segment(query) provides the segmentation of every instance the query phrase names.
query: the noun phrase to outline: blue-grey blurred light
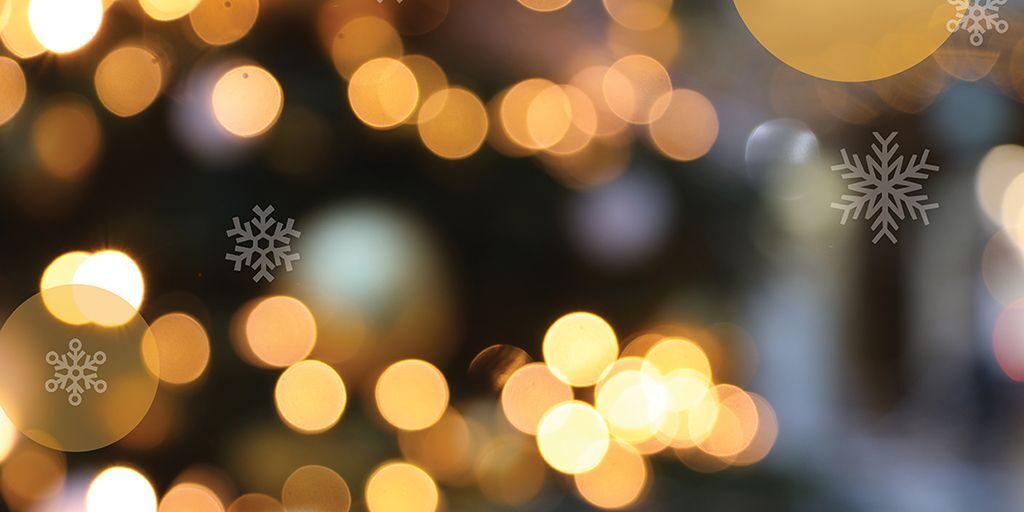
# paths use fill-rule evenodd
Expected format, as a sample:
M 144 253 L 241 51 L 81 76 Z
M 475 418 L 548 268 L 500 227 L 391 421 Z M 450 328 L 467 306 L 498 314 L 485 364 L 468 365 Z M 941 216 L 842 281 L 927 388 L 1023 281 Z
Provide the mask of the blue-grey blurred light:
M 960 83 L 946 90 L 926 115 L 929 122 L 925 123 L 944 147 L 934 148 L 946 151 L 987 149 L 996 144 L 1012 141 L 1017 124 L 1012 101 L 1001 92 L 990 85 L 978 83 Z
M 598 265 L 611 268 L 629 267 L 643 262 L 657 250 L 666 237 L 671 227 L 675 210 L 674 200 L 667 182 L 657 174 L 643 170 L 632 170 L 610 183 L 581 193 L 570 202 L 568 219 L 570 236 L 577 248 L 587 260 Z
M 804 123 L 796 120 L 782 118 L 766 121 L 755 128 L 748 137 L 745 150 L 745 162 L 748 172 L 755 177 L 763 177 L 782 167 L 789 167 L 803 164 L 819 156 L 819 146 L 817 137 Z

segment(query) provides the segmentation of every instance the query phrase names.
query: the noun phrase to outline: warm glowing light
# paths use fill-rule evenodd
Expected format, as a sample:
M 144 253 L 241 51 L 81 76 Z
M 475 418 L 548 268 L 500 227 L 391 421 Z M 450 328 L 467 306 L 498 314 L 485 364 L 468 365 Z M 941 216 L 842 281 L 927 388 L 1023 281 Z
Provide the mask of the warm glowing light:
M 161 21 L 168 21 L 180 18 L 188 14 L 197 7 L 199 0 L 139 0 L 139 4 L 147 15 L 156 20 Z
M 709 100 L 698 92 L 686 89 L 678 89 L 659 98 L 652 107 L 652 111 L 664 111 L 663 115 L 649 125 L 649 133 L 656 148 L 665 156 L 680 161 L 689 161 L 697 159 L 708 153 L 717 139 L 719 131 L 719 123 L 716 110 Z
M 88 103 L 76 97 L 66 97 L 52 101 L 39 115 L 35 120 L 32 127 L 32 145 L 37 161 L 42 169 L 51 175 L 60 179 L 72 181 L 82 177 L 94 164 L 99 154 L 102 143 L 102 133 L 95 113 Z
M 0 56 L 0 125 L 4 124 L 16 115 L 20 110 L 25 100 L 27 88 L 25 75 L 16 61 L 6 56 Z
M 475 455 L 474 441 L 469 422 L 456 410 L 450 407 L 438 422 L 426 429 L 415 431 L 400 431 L 399 436 L 399 445 L 403 454 L 407 460 L 421 467 L 436 480 L 453 485 L 471 484 L 469 475 Z
M 573 119 L 572 104 L 564 89 L 560 85 L 551 84 L 539 91 L 530 102 L 526 112 L 526 126 L 530 137 L 537 148 L 545 149 L 553 146 L 564 138 L 572 125 Z
M 390 23 L 383 19 L 375 16 L 366 16 L 353 19 L 344 25 L 334 38 L 331 48 L 331 55 L 335 66 L 340 75 L 347 79 L 364 63 L 375 58 L 386 57 L 397 58 L 401 57 L 404 51 L 402 41 L 398 33 Z
M 711 366 L 707 356 L 701 347 L 692 340 L 681 338 L 664 338 L 649 349 L 644 358 L 647 363 L 654 366 L 662 375 L 668 375 L 677 370 L 684 369 L 690 369 L 706 377 L 709 382 L 712 377 Z
M 370 476 L 366 485 L 365 498 L 369 512 L 435 512 L 439 503 L 439 492 L 435 483 L 425 471 L 414 465 L 402 462 L 389 462 L 377 468 Z
M 608 24 L 606 33 L 607 45 L 614 55 L 618 57 L 634 54 L 642 54 L 650 56 L 670 69 L 686 47 L 678 22 L 670 17 L 665 22 L 650 30 L 634 30 L 613 22 Z
M 500 105 L 500 114 L 501 126 L 511 142 L 523 148 L 531 150 L 536 150 L 545 148 L 533 136 L 530 131 L 531 124 L 530 119 L 531 106 L 541 93 L 557 85 L 545 79 L 529 79 L 513 85 L 503 96 Z
M 66 473 L 66 461 L 62 453 L 43 448 L 33 443 L 21 443 L 10 454 L 0 469 L 0 490 L 7 505 L 16 510 L 28 509 L 42 501 L 57 495 L 64 484 Z
M 0 32 L 0 36 L 6 48 L 17 57 L 21 59 L 26 59 L 34 57 L 46 51 L 45 47 L 41 44 L 33 33 L 29 18 L 29 10 L 30 0 L 7 0 L 11 10 L 7 25 Z
M 571 122 L 562 138 L 546 150 L 558 155 L 569 155 L 581 152 L 590 142 L 598 129 L 598 119 L 596 110 L 590 97 L 582 90 L 574 86 L 569 85 L 561 87 L 569 101 L 571 112 Z
M 80 311 L 73 299 L 73 295 L 62 291 L 48 293 L 47 290 L 72 284 L 74 275 L 83 262 L 91 255 L 87 252 L 77 251 L 63 254 L 55 259 L 50 264 L 44 271 L 40 283 L 40 290 L 43 302 L 49 312 L 61 321 L 73 325 L 82 325 L 88 323 L 89 319 Z
M 390 365 L 378 379 L 375 390 L 375 397 L 378 409 L 385 420 L 397 428 L 405 430 L 420 430 L 431 426 L 439 420 L 448 406 L 449 394 L 447 383 L 442 373 L 430 363 L 420 360 L 403 360 Z
M 645 55 L 636 54 L 624 57 L 613 64 L 606 73 L 603 82 L 603 92 L 605 100 L 613 113 L 622 119 L 633 124 L 649 124 L 663 115 L 670 104 L 659 100 L 672 91 L 672 83 L 667 71 L 657 60 Z
M 597 409 L 608 423 L 610 431 L 617 438 L 633 444 L 641 443 L 654 437 L 662 428 L 669 406 L 669 396 L 657 372 L 638 370 L 623 370 L 604 382 L 595 400 Z
M 610 137 L 623 133 L 628 124 L 614 113 L 610 108 L 604 96 L 604 80 L 609 68 L 601 65 L 595 65 L 583 69 L 576 73 L 570 81 L 570 85 L 585 93 L 591 101 L 597 118 L 595 136 L 604 137 Z
M 238 41 L 246 35 L 254 25 L 258 17 L 260 5 L 258 0 L 200 0 L 198 4 L 189 14 L 189 19 L 192 27 L 198 37 L 208 44 L 218 46 L 225 45 Z
M 750 396 L 742 390 L 734 386 L 720 385 L 715 388 L 719 398 L 719 405 L 717 415 L 713 426 L 708 435 L 698 443 L 699 448 L 708 454 L 719 458 L 728 459 L 733 458 L 748 448 L 753 441 L 758 431 L 758 407 Z
M 245 325 L 245 338 L 252 355 L 265 364 L 272 367 L 284 367 L 298 362 L 309 356 L 315 345 L 317 337 L 317 326 L 312 313 L 304 303 L 297 299 L 287 296 L 273 296 L 261 300 L 249 311 Z
M 584 473 L 597 467 L 608 451 L 610 440 L 608 427 L 601 415 L 591 406 L 582 402 L 573 401 L 563 403 L 551 409 L 542 419 L 538 427 L 537 438 L 538 447 L 543 458 L 553 468 L 563 473 L 572 474 Z
M 1013 178 L 1002 193 L 1001 204 L 1000 223 L 1011 239 L 1018 247 L 1024 247 L 1024 172 Z
M 130 320 L 143 302 L 145 287 L 141 270 L 131 257 L 122 252 L 114 250 L 106 250 L 92 254 L 80 264 L 72 279 L 73 284 L 90 286 L 108 291 L 124 300 L 133 309 L 113 307 L 107 304 L 98 304 L 87 301 L 77 301 L 78 309 L 93 322 L 107 326 L 120 325 Z
M 29 22 L 33 33 L 40 43 L 49 50 L 56 53 L 67 53 L 79 49 L 91 40 L 99 29 L 103 16 L 103 6 L 101 0 L 30 0 L 28 10 Z
M 327 467 L 316 465 L 308 465 L 296 469 L 287 479 L 282 490 L 282 502 L 286 510 L 291 511 L 314 512 L 348 512 L 351 507 L 352 499 L 350 490 L 344 479 L 335 472 Z
M 630 445 L 616 441 L 611 443 L 608 452 L 597 467 L 589 471 L 574 476 L 574 482 L 578 492 L 590 504 L 603 509 L 620 509 L 635 504 L 647 486 L 649 472 L 645 459 Z
M 344 411 L 347 401 L 347 392 L 343 381 L 336 371 L 328 365 L 319 361 L 308 360 L 294 364 L 284 371 L 279 378 L 275 390 L 275 401 L 279 414 L 284 422 L 297 431 L 309 434 L 319 433 L 328 430 L 338 423 Z
M 106 108 L 117 116 L 128 117 L 138 114 L 150 106 L 160 93 L 162 86 L 163 74 L 159 60 L 153 52 L 145 48 L 137 46 L 123 46 L 108 53 L 97 67 L 94 79 L 97 96 Z
M 448 88 L 448 79 L 442 68 L 432 59 L 423 55 L 403 55 L 399 60 L 410 69 L 415 77 L 418 86 L 420 106 L 433 94 Z M 407 119 L 406 123 L 419 123 L 418 111 Z
M 431 152 L 443 158 L 452 159 L 466 158 L 478 150 L 487 136 L 489 124 L 486 109 L 480 99 L 470 91 L 460 88 L 451 88 L 438 91 L 425 100 L 419 112 L 418 130 L 422 141 Z
M 378 58 L 369 61 L 359 67 L 351 77 L 348 88 L 348 98 L 354 113 L 363 123 L 376 128 L 390 128 L 401 124 L 411 116 L 417 105 L 419 89 L 413 72 L 399 60 L 391 58 Z
M 573 0 L 519 0 L 519 3 L 532 10 L 540 12 L 549 12 L 558 10 L 568 5 Z
M 749 393 L 750 398 L 754 401 L 757 407 L 757 432 L 748 447 L 734 457 L 733 464 L 739 466 L 747 466 L 755 464 L 767 457 L 777 440 L 779 427 L 777 417 L 770 403 L 762 397 L 753 393 Z
M 530 363 L 516 370 L 505 384 L 501 394 L 501 404 L 504 415 L 515 428 L 527 434 L 535 435 L 541 418 L 552 408 L 558 404 L 572 400 L 574 396 L 572 388 L 553 374 L 544 363 Z
M 253 137 L 263 134 L 272 127 L 280 115 L 283 105 L 283 94 L 280 86 L 274 76 L 264 69 L 254 65 L 243 65 L 229 70 L 215 84 L 212 94 L 212 103 L 214 115 L 219 124 L 230 133 L 242 137 Z
M 604 0 L 605 9 L 616 22 L 630 29 L 641 31 L 651 30 L 662 24 L 667 18 L 672 8 L 673 0 Z
M 224 506 L 213 491 L 201 485 L 193 483 L 182 483 L 174 486 L 166 492 L 159 504 L 158 512 L 224 512 Z
M 18 431 L 1 407 L 0 409 L 0 463 L 1 465 L 13 449 L 18 439 Z
M 227 512 L 286 512 L 284 506 L 275 499 L 265 494 L 254 493 L 250 493 L 238 497 L 228 508 Z
M 600 317 L 591 313 L 578 312 L 565 315 L 552 324 L 545 336 L 543 343 L 544 359 L 554 375 L 571 386 L 584 387 L 595 384 L 606 370 L 615 362 L 619 349 L 616 336 L 610 325 Z
M 537 496 L 544 486 L 548 470 L 536 447 L 530 439 L 517 433 L 508 433 L 497 436 L 482 447 L 474 472 L 481 492 L 492 502 L 511 507 L 519 508 Z
M 1024 147 L 1017 145 L 1002 145 L 991 149 L 978 166 L 976 178 L 976 195 L 982 210 L 991 222 L 998 224 L 1002 223 L 1003 196 L 1014 179 L 1024 172 Z
M 86 496 L 86 512 L 157 512 L 157 500 L 155 492 L 149 480 L 137 471 L 126 467 L 111 467 L 100 473 L 89 486 Z
M 169 313 L 154 320 L 146 334 L 147 342 L 154 344 L 157 350 L 159 364 L 154 368 L 150 368 L 151 372 L 165 382 L 173 384 L 185 384 L 195 381 L 204 373 L 210 359 L 210 344 L 206 331 L 197 319 L 185 313 Z

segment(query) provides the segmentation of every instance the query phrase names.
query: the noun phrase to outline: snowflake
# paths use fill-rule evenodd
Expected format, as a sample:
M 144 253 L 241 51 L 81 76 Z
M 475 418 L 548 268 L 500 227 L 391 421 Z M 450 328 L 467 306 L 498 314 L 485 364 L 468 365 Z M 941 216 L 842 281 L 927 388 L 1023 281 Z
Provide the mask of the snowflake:
M 1007 21 L 1000 18 L 999 8 L 1006 4 L 1008 0 L 948 0 L 948 4 L 954 5 L 957 11 L 956 16 L 947 23 L 947 27 L 950 32 L 955 32 L 959 30 L 964 30 L 970 33 L 970 41 L 973 46 L 981 46 L 984 41 L 984 34 L 990 30 L 994 29 L 1000 34 L 1008 32 L 1009 25 Z
M 845 194 L 841 196 L 842 202 L 832 203 L 830 207 L 843 211 L 841 224 L 845 225 L 849 218 L 858 219 L 862 213 L 866 220 L 872 220 L 871 229 L 877 233 L 873 240 L 876 244 L 883 236 L 896 243 L 895 231 L 899 229 L 898 222 L 903 220 L 908 212 L 912 220 L 917 220 L 919 215 L 925 225 L 929 224 L 927 211 L 938 207 L 938 203 L 927 203 L 928 196 L 923 194 L 911 195 L 923 189 L 923 185 L 917 182 L 928 179 L 926 172 L 937 172 L 939 167 L 927 163 L 929 151 L 925 150 L 920 157 L 914 154 L 904 168 L 904 156 L 894 157 L 900 146 L 893 142 L 899 133 L 893 132 L 887 138 L 875 131 L 874 136 L 878 143 L 871 146 L 873 154 L 866 157 L 867 167 L 864 166 L 859 155 L 855 154 L 851 158 L 844 148 L 841 152 L 843 163 L 830 167 L 834 171 L 845 171 L 841 176 L 844 180 L 853 180 L 847 187 L 856 194 Z
M 227 230 L 227 236 L 234 238 L 236 244 L 233 253 L 226 254 L 226 260 L 234 262 L 234 271 L 240 271 L 243 264 L 257 271 L 252 280 L 258 281 L 262 278 L 270 282 L 275 278 L 270 272 L 283 264 L 288 272 L 292 270 L 292 262 L 300 259 L 300 254 L 291 252 L 291 237 L 299 238 L 301 233 L 293 229 L 294 220 L 290 218 L 284 223 L 277 222 L 271 215 L 275 210 L 272 206 L 262 209 L 257 206 L 252 209 L 256 216 L 242 224 L 237 216 L 233 218 L 234 228 Z
M 104 393 L 108 387 L 106 381 L 98 378 L 98 367 L 104 364 L 107 359 L 106 355 L 102 350 L 89 355 L 82 350 L 82 342 L 77 338 L 72 338 L 68 344 L 68 352 L 59 355 L 56 351 L 49 351 L 45 357 L 47 364 L 53 367 L 54 372 L 53 377 L 47 380 L 44 387 L 48 392 L 53 393 L 59 390 L 67 391 L 69 404 L 76 407 L 82 403 L 82 393 L 91 389 L 100 394 Z

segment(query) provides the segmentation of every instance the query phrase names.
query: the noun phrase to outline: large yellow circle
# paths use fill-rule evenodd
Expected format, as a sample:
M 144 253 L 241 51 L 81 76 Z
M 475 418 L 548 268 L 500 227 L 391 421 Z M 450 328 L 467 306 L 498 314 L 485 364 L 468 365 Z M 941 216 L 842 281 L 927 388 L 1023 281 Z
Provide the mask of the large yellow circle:
M 414 465 L 402 462 L 389 462 L 376 469 L 367 481 L 365 495 L 367 509 L 371 512 L 432 512 L 438 509 L 439 492 L 432 478 L 422 469 Z
M 542 457 L 553 468 L 563 473 L 575 475 L 592 470 L 597 467 L 604 458 L 611 442 L 609 428 L 601 416 L 591 405 L 578 401 L 564 402 L 553 408 L 542 418 L 537 430 L 537 444 Z
M 403 360 L 390 365 L 381 375 L 375 387 L 375 397 L 378 408 L 384 419 L 397 428 L 410 431 L 426 429 L 436 423 L 443 415 L 448 405 L 449 392 L 446 380 L 440 370 L 428 362 L 420 360 Z
M 111 292 L 91 286 L 71 285 L 47 289 L 47 295 L 69 294 L 67 301 L 89 302 L 94 309 L 130 311 L 130 320 L 112 327 L 94 323 L 77 325 L 60 320 L 47 309 L 41 294 L 37 294 L 18 307 L 0 329 L 0 405 L 20 431 L 38 443 L 53 449 L 78 452 L 98 449 L 116 442 L 132 431 L 146 415 L 155 396 L 158 382 L 159 357 L 146 323 L 130 304 Z
M 928 57 L 951 36 L 946 24 L 956 16 L 956 9 L 946 0 L 817 0 L 734 0 L 737 10 L 748 28 L 761 44 L 783 62 L 807 74 L 824 79 L 847 82 L 876 80 L 905 71 Z
M 279 84 L 272 74 L 260 67 L 249 65 L 243 65 L 228 71 L 215 84 L 212 95 L 212 105 L 214 116 L 223 128 L 234 135 L 245 138 L 258 136 L 270 129 L 277 120 L 281 112 L 283 103 L 283 94 Z
M 347 403 L 347 393 L 343 380 L 333 368 L 323 362 L 312 360 L 307 360 L 292 365 L 279 377 L 275 390 L 275 402 L 281 418 L 292 428 L 299 432 L 309 434 L 320 433 L 330 429 L 340 420 Z
M 617 339 L 612 327 L 599 316 L 585 312 L 574 312 L 560 318 L 548 329 L 543 342 L 543 353 L 545 362 L 557 378 L 573 386 L 584 387 L 594 385 L 602 375 L 616 360 L 619 350 Z

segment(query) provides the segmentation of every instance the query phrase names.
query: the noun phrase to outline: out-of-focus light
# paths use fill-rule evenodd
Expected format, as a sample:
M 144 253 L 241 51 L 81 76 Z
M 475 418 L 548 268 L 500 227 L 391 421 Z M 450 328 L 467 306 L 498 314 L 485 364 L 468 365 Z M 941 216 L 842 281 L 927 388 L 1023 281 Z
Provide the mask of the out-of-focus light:
M 448 406 L 449 394 L 447 383 L 442 373 L 430 363 L 420 360 L 403 360 L 390 365 L 380 376 L 375 387 L 375 398 L 378 409 L 385 420 L 397 428 L 405 430 L 421 430 L 429 427 L 439 420 Z
M 414 74 L 419 92 L 418 96 L 420 103 L 417 109 L 433 94 L 448 88 L 448 79 L 442 68 L 432 59 L 423 55 L 403 55 L 399 60 Z M 415 124 L 419 122 L 418 110 L 407 119 L 406 123 Z
M 773 119 L 760 124 L 750 134 L 746 142 L 745 155 L 746 167 L 752 176 L 764 176 L 784 166 L 802 165 L 818 156 L 819 150 L 818 139 L 810 129 L 803 122 L 790 119 Z
M 272 367 L 285 367 L 298 362 L 309 356 L 315 345 L 317 338 L 317 327 L 314 316 L 306 305 L 298 299 L 287 296 L 273 296 L 261 300 L 249 311 L 245 323 L 245 338 L 251 353 L 263 363 Z
M 0 469 L 0 490 L 7 505 L 15 509 L 27 509 L 59 494 L 64 486 L 66 474 L 66 461 L 63 455 L 59 452 L 43 448 L 33 443 L 20 443 L 8 457 Z
M 572 103 L 562 86 L 551 84 L 538 91 L 530 102 L 526 111 L 526 127 L 530 138 L 539 150 L 552 147 L 564 138 L 572 125 L 573 119 Z
M 707 436 L 698 443 L 699 448 L 708 454 L 719 458 L 731 460 L 748 448 L 757 434 L 759 422 L 757 406 L 751 397 L 744 391 L 734 386 L 720 385 L 715 388 L 719 405 L 714 425 Z
M 717 139 L 719 131 L 719 122 L 716 110 L 710 101 L 697 91 L 685 89 L 677 89 L 659 98 L 651 108 L 653 112 L 663 111 L 663 114 L 649 125 L 649 133 L 656 148 L 665 156 L 680 161 L 690 161 L 698 159 L 709 152 Z
M 595 138 L 579 152 L 566 155 L 547 153 L 541 154 L 541 160 L 552 175 L 566 186 L 575 189 L 585 189 L 608 183 L 623 174 L 631 161 L 632 153 L 631 139 L 626 132 L 615 136 L 603 138 Z
M 193 29 L 198 37 L 208 44 L 218 46 L 226 45 L 238 41 L 246 35 L 254 25 L 258 17 L 260 5 L 258 0 L 200 0 L 198 4 L 189 14 L 189 20 Z
M 91 254 L 80 250 L 63 254 L 54 259 L 44 271 L 40 281 L 40 291 L 44 304 L 49 312 L 64 323 L 74 325 L 88 324 L 89 320 L 74 303 L 73 295 L 61 291 L 48 293 L 47 290 L 72 284 L 74 276 L 81 265 Z
M 604 92 L 604 80 L 609 68 L 602 65 L 595 65 L 583 69 L 576 73 L 571 80 L 570 84 L 587 94 L 593 104 L 597 118 L 595 136 L 602 137 L 611 137 L 622 133 L 627 128 L 628 124 L 613 112 L 605 99 Z
M 489 442 L 481 449 L 474 471 L 480 491 L 492 502 L 511 507 L 520 507 L 536 497 L 544 487 L 547 469 L 535 446 L 531 444 L 529 439 L 516 433 L 510 433 L 497 436 Z
M 544 79 L 535 78 L 522 81 L 514 85 L 503 95 L 500 107 L 500 115 L 501 125 L 509 139 L 517 146 L 531 150 L 537 150 L 545 147 L 534 138 L 530 131 L 530 107 L 542 92 L 552 87 L 558 87 L 553 83 Z
M 366 484 L 365 496 L 368 512 L 434 512 L 437 508 L 440 500 L 438 488 L 429 475 L 422 469 L 414 465 L 402 462 L 388 462 L 377 468 L 371 475 Z
M 185 313 L 169 313 L 158 318 L 152 323 L 146 335 L 157 348 L 159 364 L 156 368 L 150 368 L 151 372 L 165 382 L 173 384 L 186 384 L 197 380 L 206 370 L 210 356 L 210 344 L 206 331 L 197 319 Z
M 101 0 L 30 0 L 28 11 L 29 21 L 33 33 L 40 43 L 49 50 L 56 53 L 67 53 L 79 49 L 91 40 L 99 29 L 103 16 L 103 6 Z
M 0 35 L 5 47 L 13 54 L 20 59 L 26 59 L 34 57 L 46 51 L 45 47 L 39 41 L 33 32 L 29 19 L 29 10 L 30 0 L 9 0 L 11 13 L 6 26 Z
M 645 361 L 656 368 L 663 375 L 668 375 L 675 370 L 684 369 L 691 369 L 705 376 L 710 380 L 712 379 L 712 371 L 709 359 L 704 351 L 698 344 L 691 340 L 682 338 L 665 338 L 650 348 L 645 356 Z
M 614 55 L 619 57 L 634 54 L 642 54 L 650 56 L 670 69 L 685 47 L 678 22 L 673 18 L 667 18 L 663 23 L 649 30 L 634 30 L 614 22 L 609 22 L 606 33 L 607 45 Z
M 1018 247 L 1024 247 L 1024 174 L 1020 174 L 1012 180 L 1003 192 L 1001 204 L 1001 215 L 1000 224 L 1011 239 Z
M 1002 223 L 1003 197 L 1007 190 L 1017 177 L 1024 173 L 1024 147 L 1017 145 L 1001 145 L 991 149 L 980 162 L 975 179 L 976 195 L 979 205 L 986 216 L 990 221 L 998 225 Z
M 364 123 L 375 128 L 390 128 L 400 125 L 411 116 L 417 105 L 419 91 L 415 76 L 407 66 L 397 59 L 386 57 L 371 60 L 363 64 L 352 74 L 348 87 L 348 98 L 353 112 Z
M 264 494 L 256 493 L 249 493 L 239 497 L 228 507 L 227 512 L 286 512 L 285 508 L 279 501 L 272 497 Z
M 12 0 L 0 0 L 0 32 L 1 34 L 9 21 L 12 9 Z
M 619 348 L 616 336 L 610 325 L 602 318 L 591 313 L 575 312 L 561 317 L 550 326 L 543 341 L 544 360 L 556 377 L 570 385 L 578 387 L 585 387 L 595 384 L 600 378 L 604 371 L 614 363 L 618 355 Z
M 524 366 L 530 363 L 532 359 L 523 349 L 511 345 L 497 344 L 486 348 L 474 357 L 469 366 L 468 374 L 475 384 L 484 384 L 492 392 L 501 392 L 512 375 Z
M 91 106 L 83 100 L 75 97 L 67 97 L 52 101 L 39 115 L 35 120 L 32 127 L 32 145 L 37 161 L 42 169 L 58 178 L 72 181 L 82 177 L 95 163 L 102 145 L 102 135 L 97 117 Z
M 275 390 L 275 402 L 280 415 L 287 425 L 299 432 L 309 434 L 321 433 L 331 428 L 339 422 L 347 403 L 347 392 L 343 381 L 336 371 L 328 365 L 320 361 L 308 360 L 293 364 L 280 375 Z
M 147 478 L 137 471 L 126 467 L 115 466 L 107 469 L 100 473 L 91 483 L 86 496 L 86 512 L 157 512 L 157 498 L 152 485 Z
M 112 51 L 105 56 L 96 69 L 94 81 L 98 98 L 108 110 L 118 116 L 125 117 L 136 115 L 149 107 L 159 94 L 162 88 L 163 74 L 158 57 L 149 49 L 138 46 L 123 46 Z
M 1 465 L 13 449 L 18 439 L 19 434 L 17 429 L 10 420 L 1 407 L 0 410 L 0 463 Z
M 739 466 L 747 466 L 755 464 L 763 460 L 771 451 L 777 439 L 779 426 L 776 414 L 768 401 L 757 394 L 749 393 L 750 397 L 757 406 L 757 432 L 748 447 L 734 457 L 733 464 Z
M 610 433 L 607 425 L 601 415 L 591 406 L 582 402 L 572 401 L 563 403 L 549 410 L 542 419 L 537 429 L 537 444 L 543 458 L 553 468 L 563 473 L 570 474 L 584 473 L 597 467 L 609 449 Z
M 637 502 L 647 487 L 649 470 L 645 459 L 630 445 L 614 440 L 610 445 L 607 453 L 598 466 L 591 470 L 574 476 L 575 487 L 582 497 L 590 504 L 603 509 L 619 509 L 629 507 Z
M 334 37 L 331 49 L 331 54 L 335 67 L 340 75 L 347 79 L 364 63 L 370 60 L 383 57 L 398 58 L 402 56 L 404 49 L 402 41 L 399 35 L 392 25 L 385 20 L 375 16 L 364 16 L 352 20 L 345 24 Z
M 991 296 L 1004 307 L 1024 297 L 1024 253 L 1022 253 L 1021 239 L 1002 229 L 992 237 L 985 246 L 981 258 L 981 270 L 982 278 Z
M 672 103 L 663 99 L 672 92 L 672 82 L 666 69 L 657 60 L 645 55 L 637 54 L 621 58 L 608 68 L 603 81 L 603 94 L 611 111 L 626 122 L 644 125 L 652 123 L 663 116 Z
M 619 439 L 634 444 L 639 444 L 654 437 L 661 429 L 669 410 L 669 397 L 660 376 L 648 366 L 640 370 L 625 370 L 603 382 L 600 392 L 596 394 L 595 402 L 596 408 L 607 422 L 612 435 Z
M 399 436 L 399 443 L 402 453 L 408 461 L 421 467 L 435 479 L 444 483 L 457 486 L 473 483 L 469 478 L 475 453 L 474 439 L 468 421 L 454 408 L 449 407 L 440 420 L 427 429 L 416 431 L 400 431 Z
M 18 63 L 14 60 L 5 56 L 0 56 L 0 125 L 5 124 L 19 112 L 25 100 L 27 89 L 26 79 Z
M 142 273 L 135 261 L 125 253 L 114 250 L 106 250 L 92 254 L 79 265 L 72 279 L 73 284 L 90 286 L 108 291 L 124 300 L 132 309 L 111 307 L 105 304 L 95 304 L 79 302 L 77 306 L 82 313 L 93 322 L 107 326 L 120 325 L 130 320 L 143 302 L 145 287 Z
M 515 428 L 527 434 L 536 434 L 538 425 L 542 417 L 551 409 L 562 402 L 571 401 L 574 397 L 572 387 L 557 378 L 544 363 L 530 363 L 516 370 L 506 382 L 501 395 L 501 406 L 505 417 Z
M 560 86 L 568 100 L 571 114 L 570 122 L 563 136 L 554 144 L 547 148 L 547 151 L 559 155 L 571 155 L 582 151 L 591 141 L 597 131 L 598 120 L 597 113 L 591 99 L 583 90 L 571 85 Z
M 673 0 L 603 0 L 604 6 L 608 13 L 617 23 L 634 30 L 651 30 L 662 24 L 667 18 L 672 8 Z
M 418 131 L 423 144 L 433 153 L 445 159 L 462 159 L 474 154 L 480 147 L 487 135 L 489 126 L 486 109 L 480 99 L 470 91 L 460 88 L 448 88 L 436 92 L 425 100 L 419 112 Z
M 549 12 L 558 10 L 568 5 L 573 0 L 519 0 L 519 3 L 532 10 L 540 12 Z
M 308 465 L 296 469 L 287 479 L 282 490 L 282 503 L 286 510 L 300 512 L 347 512 L 351 509 L 352 500 L 351 493 L 345 480 L 334 471 L 327 467 L 316 465 Z
M 139 0 L 139 4 L 147 15 L 156 20 L 161 21 L 168 21 L 180 18 L 188 14 L 198 6 L 200 0 Z
M 213 491 L 201 485 L 193 483 L 182 483 L 174 486 L 168 490 L 159 503 L 158 512 L 224 512 L 224 505 Z
M 260 66 L 244 65 L 228 70 L 215 84 L 212 94 L 213 113 L 219 124 L 227 131 L 240 137 L 254 137 L 262 134 L 269 130 L 277 120 L 281 112 L 283 104 L 283 94 L 280 86 L 274 76 Z
M 1015 381 L 1024 381 L 1024 333 L 1024 298 L 1009 305 L 1001 312 L 996 321 L 993 333 L 993 348 L 997 362 L 1007 376 Z

